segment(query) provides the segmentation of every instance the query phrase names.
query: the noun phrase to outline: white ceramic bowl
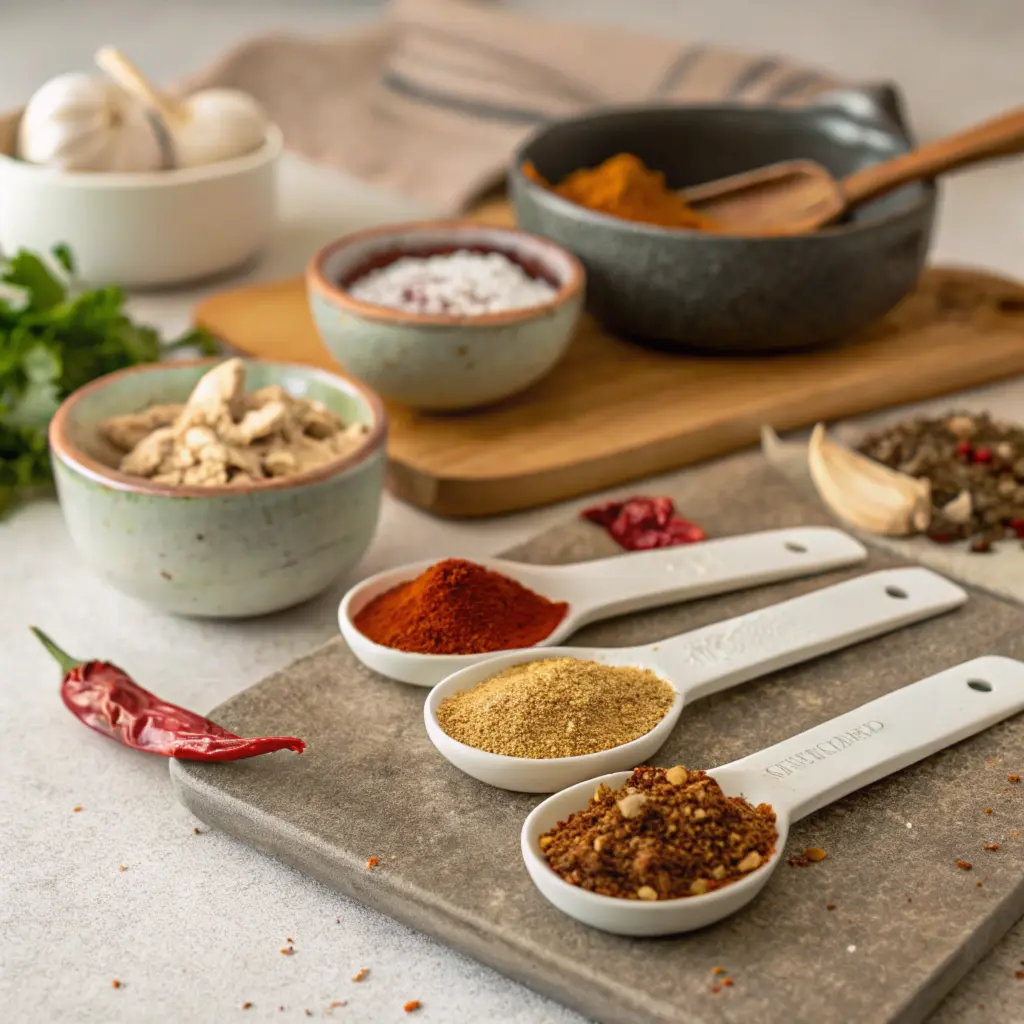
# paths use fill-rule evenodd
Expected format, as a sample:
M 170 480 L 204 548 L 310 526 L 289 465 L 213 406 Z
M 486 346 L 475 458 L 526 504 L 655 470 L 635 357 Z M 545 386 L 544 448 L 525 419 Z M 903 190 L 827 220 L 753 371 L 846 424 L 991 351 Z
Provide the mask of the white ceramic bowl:
M 486 405 L 521 392 L 547 375 L 568 348 L 583 306 L 585 279 L 583 267 L 571 253 L 554 243 L 518 230 L 463 221 L 437 221 L 385 226 L 351 234 L 325 246 L 310 261 L 305 276 L 312 315 L 325 346 L 344 369 L 390 400 L 427 411 L 453 411 Z M 559 290 L 543 305 L 476 316 L 419 314 L 367 303 L 353 298 L 342 284 L 399 255 L 433 254 L 464 247 L 502 252 L 540 270 Z
M 281 131 L 270 125 L 263 146 L 249 155 L 203 167 L 142 173 L 64 172 L 23 162 L 13 156 L 19 113 L 0 122 L 0 251 L 9 255 L 23 248 L 46 254 L 59 242 L 67 245 L 74 256 L 78 278 L 90 285 L 115 284 L 125 288 L 161 287 L 195 281 L 242 266 L 261 252 L 270 239 L 276 216 L 276 165 L 283 148 Z

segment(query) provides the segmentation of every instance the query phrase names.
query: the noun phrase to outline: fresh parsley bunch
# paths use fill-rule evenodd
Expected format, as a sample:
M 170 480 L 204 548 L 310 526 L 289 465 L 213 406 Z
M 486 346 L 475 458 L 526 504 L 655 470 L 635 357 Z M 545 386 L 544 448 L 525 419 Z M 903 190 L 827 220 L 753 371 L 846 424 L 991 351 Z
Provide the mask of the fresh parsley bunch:
M 76 292 L 73 286 L 73 259 L 67 247 L 59 246 L 53 250 L 55 264 L 50 266 L 37 254 L 23 250 L 0 264 L 0 515 L 7 511 L 18 498 L 35 488 L 48 485 L 52 478 L 47 446 L 47 425 L 62 400 L 84 384 L 107 373 L 142 363 L 153 362 L 177 348 L 194 347 L 206 355 L 217 352 L 213 338 L 204 331 L 194 330 L 167 344 L 155 329 L 133 323 L 124 310 L 125 296 L 118 287 Z

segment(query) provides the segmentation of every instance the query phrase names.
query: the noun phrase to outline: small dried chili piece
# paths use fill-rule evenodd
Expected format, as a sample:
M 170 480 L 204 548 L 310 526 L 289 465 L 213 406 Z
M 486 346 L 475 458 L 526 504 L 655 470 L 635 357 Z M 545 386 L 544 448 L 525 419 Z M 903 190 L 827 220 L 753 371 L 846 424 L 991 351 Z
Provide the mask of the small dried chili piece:
M 642 550 L 693 543 L 706 539 L 706 534 L 699 526 L 677 515 L 673 501 L 667 497 L 654 497 L 636 496 L 624 501 L 615 501 L 581 511 L 581 517 L 603 527 L 625 550 Z
M 241 738 L 206 718 L 162 700 L 133 681 L 123 670 L 112 664 L 96 660 L 83 662 L 69 656 L 39 629 L 32 627 L 33 631 L 65 672 L 60 694 L 67 708 L 88 727 L 133 749 L 180 759 L 204 761 L 232 761 L 285 749 L 301 753 L 305 748 L 304 741 L 294 737 Z

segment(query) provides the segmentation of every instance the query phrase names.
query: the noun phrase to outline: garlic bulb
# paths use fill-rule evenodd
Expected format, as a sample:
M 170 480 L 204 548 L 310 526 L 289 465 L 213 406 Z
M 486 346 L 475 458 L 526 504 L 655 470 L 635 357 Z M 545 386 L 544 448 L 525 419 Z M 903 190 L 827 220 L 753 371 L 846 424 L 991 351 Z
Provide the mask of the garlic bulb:
M 69 73 L 50 80 L 33 95 L 23 112 L 18 129 L 17 154 L 23 161 L 69 171 L 145 172 L 159 169 L 164 161 L 160 140 L 142 105 L 114 83 L 82 73 Z
M 853 526 L 875 534 L 902 536 L 926 530 L 930 523 L 932 507 L 929 480 L 916 479 L 876 462 L 827 438 L 824 425 L 819 423 L 814 429 L 808 449 L 808 466 L 817 491 L 823 501 L 839 518 Z
M 96 53 L 95 62 L 116 82 L 150 108 L 161 120 L 174 152 L 174 165 L 178 167 L 197 167 L 240 157 L 259 148 L 263 143 L 268 123 L 265 113 L 256 101 L 246 93 L 229 89 L 202 90 L 178 101 L 160 92 L 129 59 L 112 47 L 103 47 Z

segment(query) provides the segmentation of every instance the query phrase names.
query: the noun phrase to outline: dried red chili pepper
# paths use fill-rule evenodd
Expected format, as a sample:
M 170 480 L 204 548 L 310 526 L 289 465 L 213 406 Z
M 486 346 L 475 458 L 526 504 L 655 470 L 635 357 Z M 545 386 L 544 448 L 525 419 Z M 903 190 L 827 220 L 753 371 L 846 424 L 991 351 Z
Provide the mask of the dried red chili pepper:
M 66 706 L 79 720 L 96 731 L 129 747 L 145 752 L 182 759 L 204 761 L 232 761 L 285 749 L 301 753 L 306 743 L 295 737 L 242 738 L 206 718 L 162 700 L 133 681 L 123 670 L 112 664 L 100 661 L 81 662 L 69 656 L 38 628 L 30 628 L 65 672 L 60 694 Z
M 675 507 L 671 498 L 635 496 L 624 501 L 616 501 L 584 510 L 580 517 L 603 527 L 625 550 L 641 550 L 692 543 L 706 539 L 706 534 L 699 526 L 675 514 Z

